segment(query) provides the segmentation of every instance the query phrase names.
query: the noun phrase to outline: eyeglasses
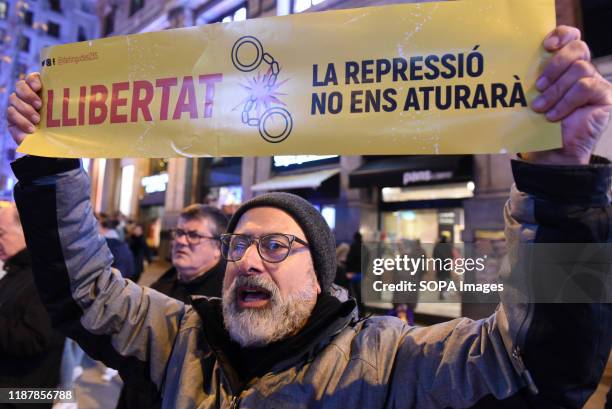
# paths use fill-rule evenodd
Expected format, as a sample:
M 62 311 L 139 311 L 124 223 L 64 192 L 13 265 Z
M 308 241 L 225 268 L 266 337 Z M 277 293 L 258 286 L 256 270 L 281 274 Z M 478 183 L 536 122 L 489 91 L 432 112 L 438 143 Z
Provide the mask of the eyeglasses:
M 226 260 L 234 262 L 240 260 L 245 254 L 247 250 L 253 243 L 257 243 L 257 249 L 260 256 L 263 260 L 272 263 L 279 263 L 285 260 L 289 256 L 294 241 L 308 248 L 308 243 L 293 235 L 278 233 L 272 233 L 256 238 L 250 236 L 239 234 L 223 234 L 220 236 L 222 257 Z
M 219 237 L 209 236 L 205 236 L 200 234 L 195 231 L 188 231 L 181 229 L 177 228 L 170 231 L 172 239 L 175 240 L 185 236 L 188 243 L 189 244 L 194 246 L 199 244 L 203 239 L 219 240 Z

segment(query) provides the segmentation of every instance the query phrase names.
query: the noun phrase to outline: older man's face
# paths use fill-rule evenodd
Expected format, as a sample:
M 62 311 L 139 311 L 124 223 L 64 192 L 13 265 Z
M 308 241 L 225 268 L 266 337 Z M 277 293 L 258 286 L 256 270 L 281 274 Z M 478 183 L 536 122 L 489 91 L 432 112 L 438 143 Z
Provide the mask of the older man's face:
M 190 239 L 184 234 L 174 240 L 172 244 L 172 263 L 179 273 L 181 280 L 186 281 L 190 281 L 211 269 L 220 261 L 221 255 L 219 247 L 219 243 L 216 239 L 212 239 L 214 228 L 213 224 L 209 219 L 197 218 L 187 220 L 183 218 L 179 218 L 177 225 L 177 229 L 184 233 L 202 236 L 194 240 Z
M 240 260 L 228 263 L 224 280 L 223 309 L 225 324 L 234 340 L 244 346 L 261 346 L 287 337 L 299 331 L 305 324 L 316 302 L 317 295 L 321 290 L 316 278 L 310 253 L 307 246 L 294 242 L 288 257 L 280 263 L 267 262 L 260 257 L 256 243 L 249 247 Z M 305 234 L 292 217 L 279 209 L 268 207 L 250 209 L 240 219 L 234 233 L 246 235 L 255 238 L 274 233 L 282 233 L 296 236 L 300 239 L 306 241 Z
M 16 218 L 16 209 L 13 207 L 0 209 L 0 260 L 5 261 L 26 248 L 26 245 L 22 228 Z

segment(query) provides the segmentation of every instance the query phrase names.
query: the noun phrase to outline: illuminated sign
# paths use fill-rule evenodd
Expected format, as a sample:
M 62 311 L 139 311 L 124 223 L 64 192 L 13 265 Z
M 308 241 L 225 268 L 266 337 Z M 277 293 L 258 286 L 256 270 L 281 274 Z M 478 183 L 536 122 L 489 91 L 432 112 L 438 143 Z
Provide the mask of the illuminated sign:
M 326 159 L 338 157 L 340 155 L 289 155 L 285 156 L 274 156 L 273 158 L 275 167 L 286 167 L 294 165 L 300 165 L 306 163 L 313 162 Z
M 451 224 L 455 224 L 455 212 L 451 211 L 449 212 L 442 212 L 438 213 L 438 223 L 441 224 L 449 225 Z
M 406 185 L 411 183 L 422 182 L 426 182 L 434 180 L 444 180 L 453 178 L 453 174 L 451 171 L 437 172 L 433 172 L 429 170 L 422 170 L 420 171 L 411 171 L 403 173 L 403 184 Z
M 169 178 L 167 173 L 162 173 L 160 174 L 154 175 L 146 177 L 143 177 L 141 181 L 141 185 L 145 188 L 145 192 L 148 193 L 161 192 L 166 190 L 166 186 L 168 182 Z
M 242 186 L 224 186 L 219 188 L 219 192 L 218 205 L 223 206 L 240 205 L 242 202 Z

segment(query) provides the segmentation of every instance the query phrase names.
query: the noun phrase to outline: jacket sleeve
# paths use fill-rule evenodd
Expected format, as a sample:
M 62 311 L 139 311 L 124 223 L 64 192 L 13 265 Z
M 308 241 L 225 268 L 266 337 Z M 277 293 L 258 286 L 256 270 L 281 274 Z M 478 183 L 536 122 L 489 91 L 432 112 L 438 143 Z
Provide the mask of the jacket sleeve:
M 432 408 L 582 408 L 600 380 L 612 343 L 612 304 L 535 303 L 528 290 L 530 283 L 552 260 L 550 251 L 544 264 L 538 264 L 526 254 L 529 245 L 541 243 L 605 243 L 611 240 L 612 212 L 609 195 L 612 166 L 597 158 L 592 165 L 570 167 L 533 165 L 522 161 L 512 161 L 515 184 L 505 208 L 506 235 L 509 255 L 500 272 L 505 291 L 500 294 L 501 302 L 492 317 L 481 320 L 460 319 L 425 328 L 409 328 L 400 339 L 396 358 L 390 374 L 390 395 L 399 399 L 411 390 L 417 407 Z M 579 264 L 578 260 L 569 260 L 574 264 Z
M 147 390 L 160 389 L 168 359 L 182 319 L 187 312 L 184 304 L 125 279 L 111 266 L 113 259 L 104 239 L 98 233 L 89 198 L 90 190 L 88 178 L 78 160 L 56 159 L 26 156 L 12 163 L 13 170 L 19 181 L 15 188 L 15 198 L 33 264 L 33 271 L 37 288 L 54 326 L 78 342 L 89 355 L 120 371 L 121 375 L 135 382 L 142 380 Z
M 567 281 L 573 271 L 592 269 L 601 287 L 610 290 L 610 244 L 612 240 L 612 213 L 611 198 L 612 166 L 608 160 L 594 156 L 588 166 L 539 166 L 518 160 L 512 162 L 515 185 L 505 209 L 506 233 L 511 257 L 505 279 L 513 288 L 520 288 L 517 279 L 529 283 L 530 301 L 550 300 L 546 290 L 556 285 L 555 280 Z M 605 303 L 547 302 L 530 302 L 526 305 L 511 303 L 504 305 L 515 367 L 527 369 L 538 393 L 529 397 L 536 407 L 582 408 L 599 383 L 612 346 L 612 307 L 609 294 L 601 298 Z

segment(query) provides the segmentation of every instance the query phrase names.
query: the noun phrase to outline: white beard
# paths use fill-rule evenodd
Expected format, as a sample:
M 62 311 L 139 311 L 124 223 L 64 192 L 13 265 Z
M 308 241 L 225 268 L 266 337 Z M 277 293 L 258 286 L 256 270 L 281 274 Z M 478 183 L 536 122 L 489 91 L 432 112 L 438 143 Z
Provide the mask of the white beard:
M 241 275 L 236 278 L 228 288 L 224 284 L 222 300 L 224 323 L 232 339 L 244 347 L 254 347 L 263 346 L 285 338 L 298 332 L 306 323 L 316 302 L 317 295 L 315 278 L 304 286 L 301 290 L 283 299 L 278 288 L 274 282 L 259 275 L 245 276 Z M 238 307 L 237 298 L 237 288 L 245 285 L 256 286 L 266 289 L 271 295 L 269 303 L 266 307 L 242 309 Z

